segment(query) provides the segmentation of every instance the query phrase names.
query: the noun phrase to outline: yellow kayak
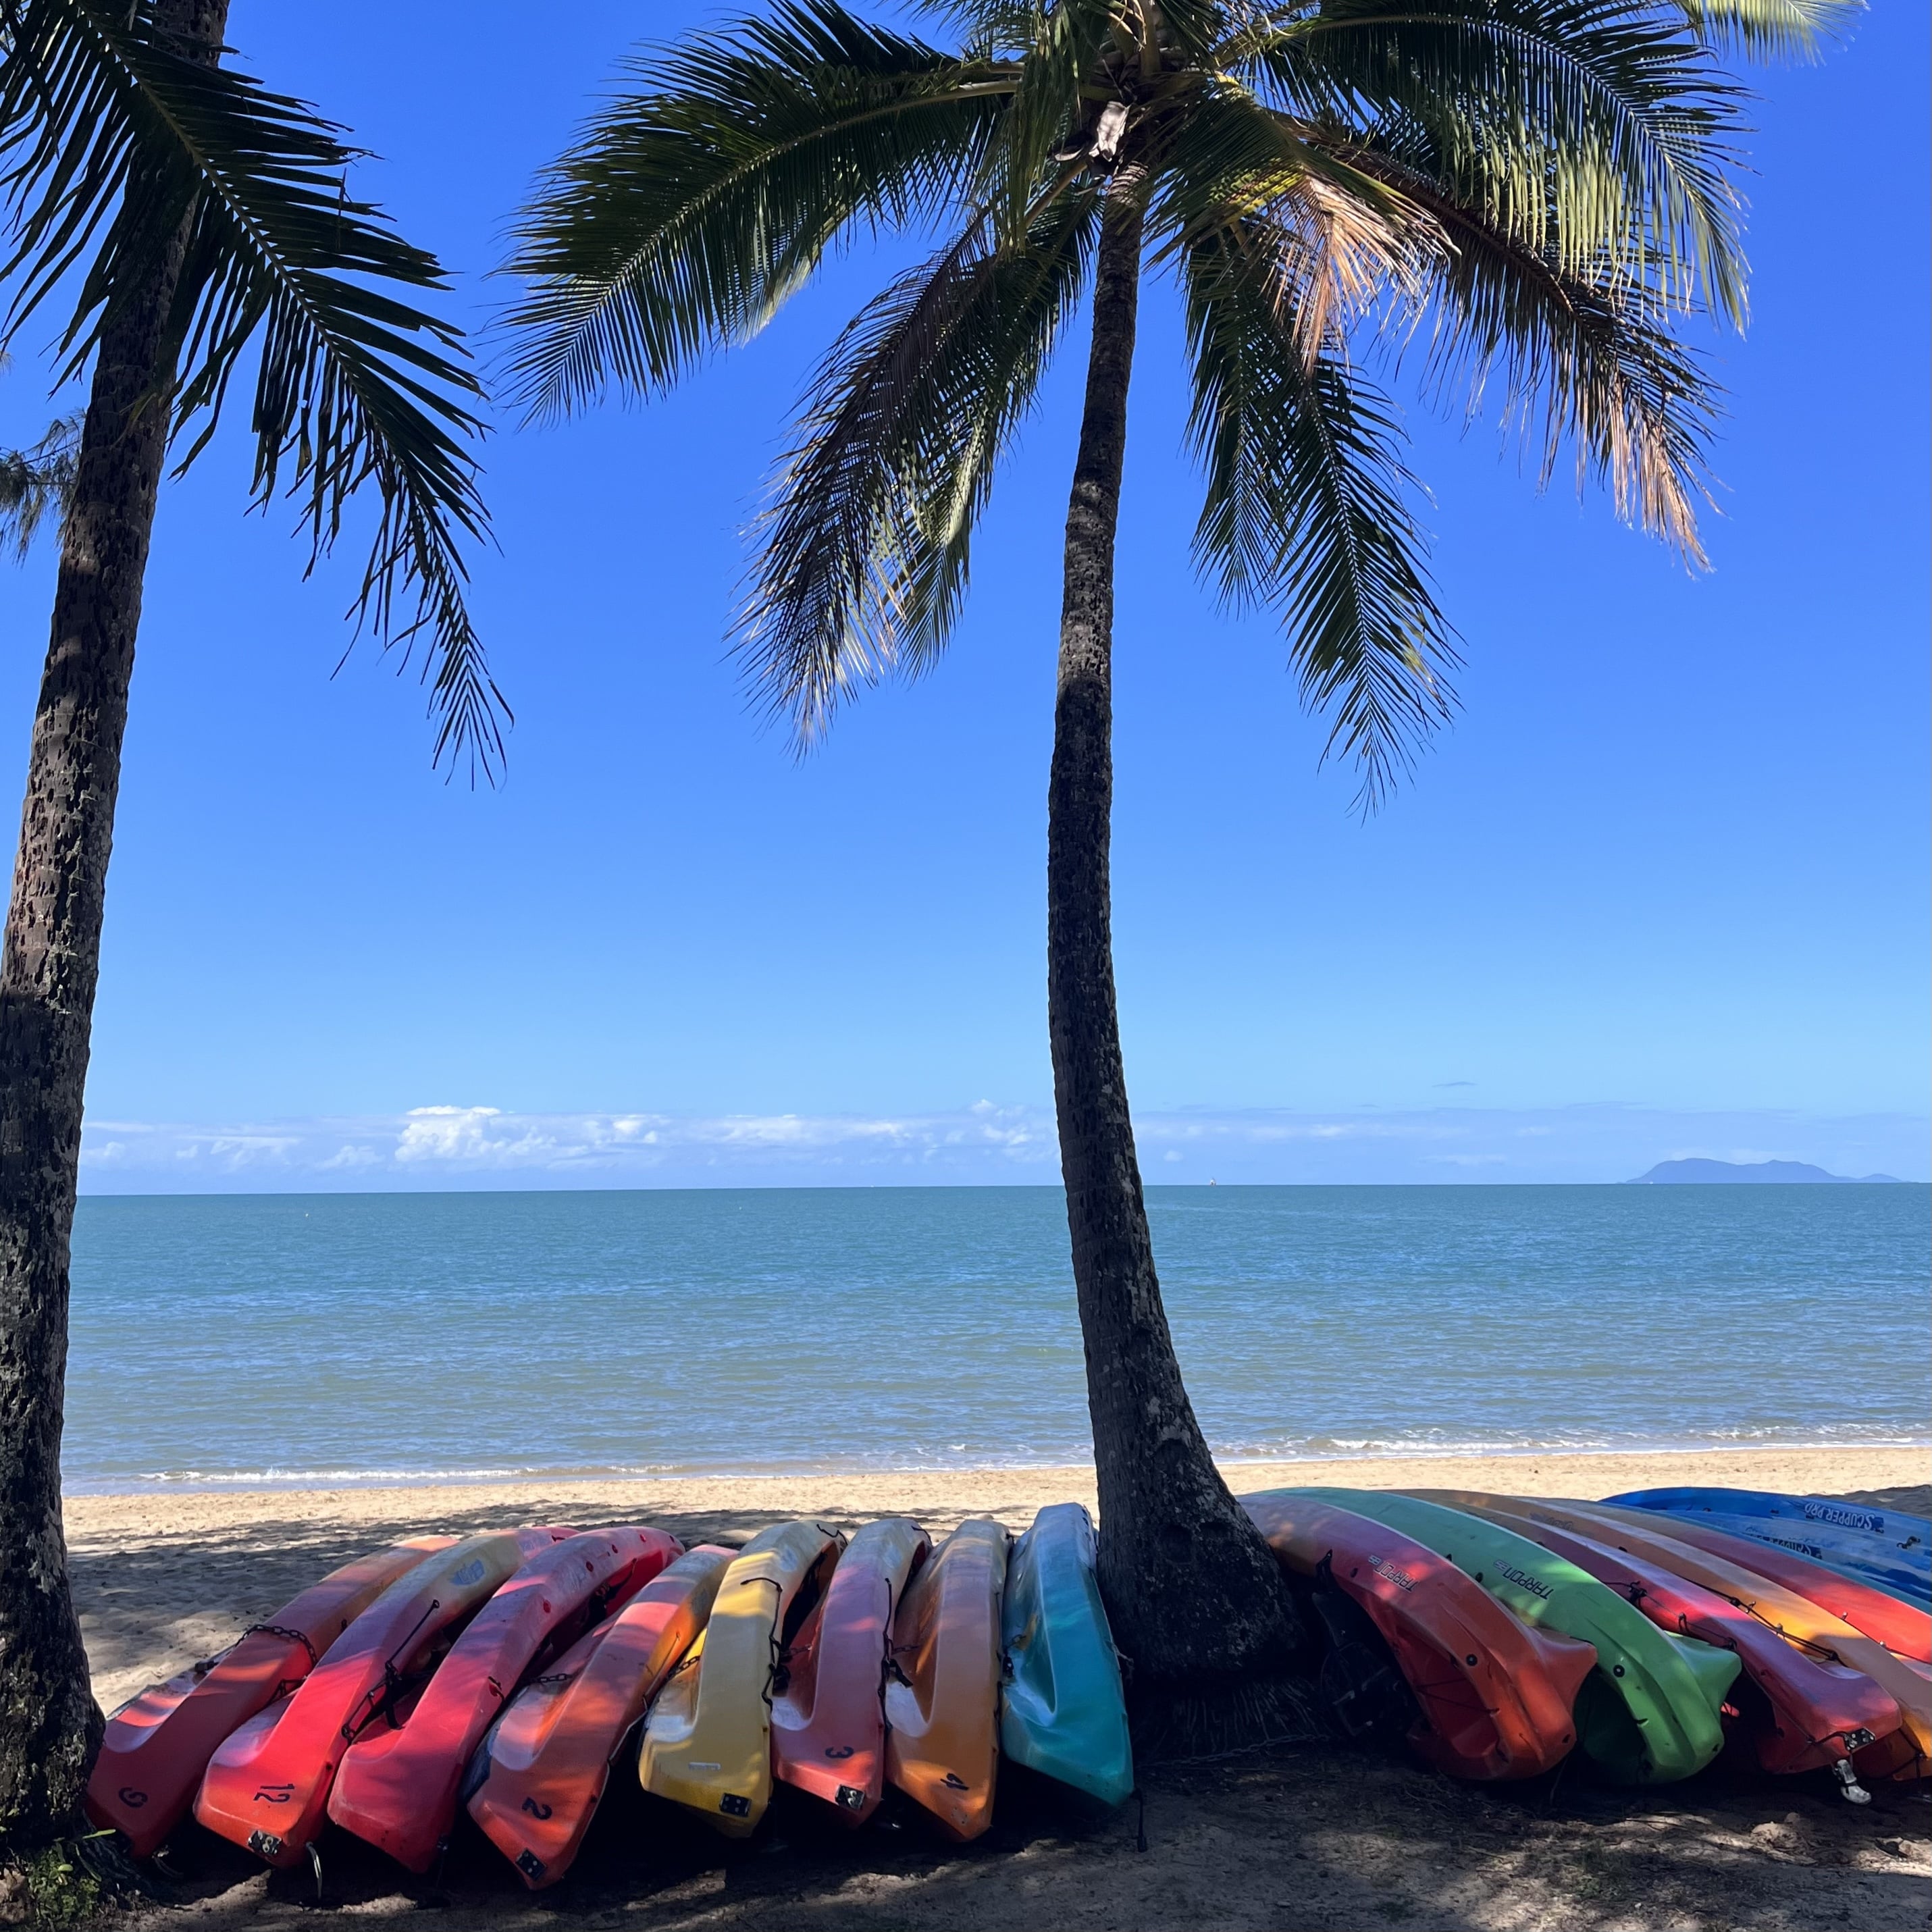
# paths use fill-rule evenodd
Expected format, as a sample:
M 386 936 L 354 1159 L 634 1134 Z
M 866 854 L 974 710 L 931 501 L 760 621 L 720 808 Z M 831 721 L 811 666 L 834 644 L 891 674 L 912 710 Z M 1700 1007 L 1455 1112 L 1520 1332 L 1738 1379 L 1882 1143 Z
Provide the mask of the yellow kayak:
M 1417 1492 L 1456 1508 L 1512 1520 L 1512 1525 L 1534 1539 L 1539 1522 L 1620 1547 L 1736 1604 L 1808 1653 L 1822 1655 L 1869 1677 L 1896 1700 L 1904 1717 L 1900 1738 L 1911 1749 L 1901 1763 L 1868 1762 L 1862 1753 L 1852 1760 L 1866 1777 L 1888 1776 L 1906 1780 L 1924 1778 L 1932 1765 L 1932 1684 L 1907 1661 L 1820 1606 L 1738 1564 L 1668 1535 L 1668 1522 L 1655 1512 L 1565 1499 L 1507 1497 L 1460 1491 Z M 1879 1749 L 1889 1752 L 1892 1741 L 1882 1740 Z
M 706 1627 L 661 1690 L 646 1720 L 639 1760 L 639 1778 L 645 1790 L 700 1812 L 726 1836 L 747 1837 L 757 1828 L 771 1793 L 770 1702 L 790 1612 L 808 1584 L 812 1598 L 823 1587 L 843 1545 L 843 1538 L 809 1522 L 790 1522 L 769 1527 L 750 1540 L 725 1572 Z

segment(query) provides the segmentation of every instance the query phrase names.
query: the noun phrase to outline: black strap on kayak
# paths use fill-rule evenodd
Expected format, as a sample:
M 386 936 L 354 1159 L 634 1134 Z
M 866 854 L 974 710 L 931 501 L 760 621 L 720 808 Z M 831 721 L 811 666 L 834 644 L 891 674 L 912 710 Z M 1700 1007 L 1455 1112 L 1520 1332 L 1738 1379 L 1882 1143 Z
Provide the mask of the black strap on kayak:
M 782 1676 L 788 1676 L 786 1662 L 790 1649 L 781 1642 L 778 1628 L 778 1615 L 775 1606 L 772 1628 L 767 1639 L 770 1656 L 768 1666 L 760 1695 L 769 1712 L 772 1706 L 775 1696 L 782 1694 L 786 1684 L 780 1681 Z M 757 1576 L 742 1580 L 746 1582 L 771 1586 L 782 1600 L 784 1587 L 778 1579 L 769 1576 Z
M 383 1682 L 368 1691 L 340 1731 L 345 1742 L 352 1743 L 364 1728 L 393 1708 L 401 1696 L 422 1678 L 406 1677 L 398 1667 L 397 1659 L 409 1655 L 410 1647 L 424 1623 L 440 1606 L 440 1599 L 433 1598 L 416 1622 L 383 1661 Z
M 243 1634 L 243 1639 L 256 1634 L 270 1634 L 290 1642 L 298 1643 L 308 1653 L 311 1669 L 320 1662 L 320 1654 L 307 1634 L 293 1628 L 267 1623 L 250 1624 Z

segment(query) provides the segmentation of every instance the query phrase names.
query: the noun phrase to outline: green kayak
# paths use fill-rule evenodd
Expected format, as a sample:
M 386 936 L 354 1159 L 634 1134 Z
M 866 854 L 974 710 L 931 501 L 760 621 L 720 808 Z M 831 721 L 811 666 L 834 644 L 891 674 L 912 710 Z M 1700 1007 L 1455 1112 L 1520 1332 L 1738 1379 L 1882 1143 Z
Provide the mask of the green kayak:
M 1594 1645 L 1599 1660 L 1577 1702 L 1576 1712 L 1582 1749 L 1609 1777 L 1630 1784 L 1668 1782 L 1692 1775 L 1711 1762 L 1723 1745 L 1720 1708 L 1741 1666 L 1736 1653 L 1661 1630 L 1624 1598 L 1577 1567 L 1509 1530 L 1447 1507 L 1394 1493 L 1312 1487 L 1294 1492 L 1331 1501 L 1419 1541 L 1468 1573 L 1521 1620 Z
M 1001 1619 L 1004 1668 L 1000 1715 L 1000 1747 L 1006 1757 L 1083 1792 L 1110 1808 L 1121 1804 L 1133 1789 L 1134 1778 L 1120 1671 L 1096 1582 L 1095 1532 L 1085 1508 L 1070 1502 L 1043 1508 L 1011 1551 Z

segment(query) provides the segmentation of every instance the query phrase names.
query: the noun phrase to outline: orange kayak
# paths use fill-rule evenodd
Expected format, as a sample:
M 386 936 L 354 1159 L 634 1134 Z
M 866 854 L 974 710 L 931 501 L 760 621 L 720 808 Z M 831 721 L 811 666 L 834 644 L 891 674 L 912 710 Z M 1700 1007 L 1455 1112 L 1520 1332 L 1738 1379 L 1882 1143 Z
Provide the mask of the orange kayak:
M 609 1598 L 627 1598 L 682 1552 L 682 1544 L 664 1532 L 642 1526 L 584 1532 L 532 1556 L 494 1595 L 462 1632 L 406 1715 L 395 1708 L 364 1728 L 344 1756 L 328 1802 L 328 1816 L 416 1873 L 428 1872 L 444 1844 L 458 1810 L 459 1783 L 476 1747 L 547 1642 L 562 1631 L 574 1635 Z
M 991 1822 L 997 1773 L 1002 1598 L 1010 1538 L 1002 1525 L 987 1520 L 968 1520 L 946 1539 L 912 1580 L 893 1621 L 885 1696 L 886 1777 L 934 1816 L 949 1835 L 964 1842 L 982 1834 Z
M 513 1864 L 528 1888 L 539 1890 L 563 1877 L 578 1852 L 607 1784 L 612 1759 L 662 1684 L 704 1627 L 723 1575 L 739 1552 L 706 1544 L 686 1552 L 516 1695 L 488 1735 L 469 1771 L 467 1808 L 480 1828 Z
M 278 1867 L 298 1864 L 322 1828 L 332 1780 L 346 1748 L 366 1726 L 416 1691 L 461 1628 L 524 1562 L 567 1532 L 539 1528 L 472 1535 L 422 1561 L 393 1582 L 354 1622 L 292 1693 L 244 1724 L 213 1754 L 194 1804 L 195 1816 L 205 1826 Z
M 777 1778 L 836 1807 L 848 1823 L 856 1826 L 872 1814 L 884 1796 L 885 1779 L 886 1730 L 883 1700 L 886 1656 L 893 1615 L 910 1576 L 928 1555 L 931 1540 L 914 1522 L 896 1517 L 867 1524 L 854 1534 L 840 1558 L 826 1591 L 791 1644 L 784 1661 L 784 1688 L 774 1696 L 772 1709 L 772 1767 Z
M 1364 1612 L 1388 1646 L 1423 1714 L 1408 1737 L 1412 1747 L 1451 1776 L 1494 1781 L 1537 1776 L 1563 1760 L 1576 1742 L 1574 1707 L 1578 1693 L 1598 1660 L 1593 1645 L 1526 1625 L 1465 1570 L 1408 1538 L 1341 1507 L 1286 1492 L 1258 1493 L 1239 1498 L 1285 1567 L 1306 1578 L 1322 1572 Z
M 211 1756 L 236 1729 L 304 1679 L 337 1639 L 392 1582 L 455 1539 L 427 1536 L 365 1556 L 328 1574 L 217 1656 L 140 1694 L 110 1716 L 86 1791 L 86 1809 L 95 1826 L 120 1831 L 136 1857 L 151 1856 L 187 1815 Z

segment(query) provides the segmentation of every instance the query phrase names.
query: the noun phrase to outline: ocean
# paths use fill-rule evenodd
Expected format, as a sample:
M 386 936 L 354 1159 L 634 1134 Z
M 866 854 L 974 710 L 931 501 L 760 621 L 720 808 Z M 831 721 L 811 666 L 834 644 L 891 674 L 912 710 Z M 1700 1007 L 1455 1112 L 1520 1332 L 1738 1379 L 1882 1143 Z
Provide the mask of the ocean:
M 82 1198 L 76 1222 L 65 1474 L 70 1490 L 654 1473 L 914 1468 L 1066 1463 L 1089 1453 L 1083 1375 L 1060 1195 L 1052 1188 L 862 1189 Z M 1923 1443 L 1932 1438 L 1932 1189 L 1911 1186 L 1153 1187 L 1148 1204 L 1167 1306 L 1196 1411 L 1217 1452 L 1240 1456 Z

